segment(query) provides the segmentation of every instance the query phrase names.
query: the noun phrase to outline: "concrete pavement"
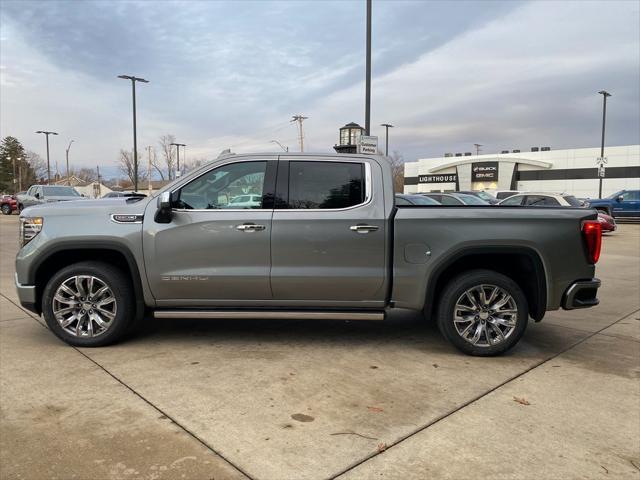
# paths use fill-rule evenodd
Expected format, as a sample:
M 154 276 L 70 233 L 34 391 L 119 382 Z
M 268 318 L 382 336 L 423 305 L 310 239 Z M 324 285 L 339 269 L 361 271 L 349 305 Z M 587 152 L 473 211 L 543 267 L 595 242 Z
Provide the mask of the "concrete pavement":
M 17 249 L 17 216 L 0 218 L 0 478 L 249 478 L 260 479 L 383 478 L 640 478 L 640 225 L 622 225 L 616 234 L 606 237 L 597 275 L 603 279 L 600 307 L 584 311 L 552 312 L 539 324 L 531 323 L 523 341 L 510 353 L 500 358 L 482 359 L 463 356 L 445 342 L 434 327 L 407 313 L 383 322 L 217 321 L 146 321 L 144 332 L 121 344 L 103 349 L 74 349 L 63 344 L 38 321 L 17 307 L 13 283 L 13 258 Z

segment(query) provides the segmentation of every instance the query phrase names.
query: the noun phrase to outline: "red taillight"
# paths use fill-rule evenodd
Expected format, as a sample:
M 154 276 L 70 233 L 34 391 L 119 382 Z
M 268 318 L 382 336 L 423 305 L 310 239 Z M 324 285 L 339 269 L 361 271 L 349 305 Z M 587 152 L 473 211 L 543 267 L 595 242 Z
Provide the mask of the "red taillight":
M 596 220 L 583 221 L 582 227 L 582 231 L 587 247 L 587 254 L 589 262 L 593 264 L 597 263 L 599 259 L 601 248 L 601 224 Z

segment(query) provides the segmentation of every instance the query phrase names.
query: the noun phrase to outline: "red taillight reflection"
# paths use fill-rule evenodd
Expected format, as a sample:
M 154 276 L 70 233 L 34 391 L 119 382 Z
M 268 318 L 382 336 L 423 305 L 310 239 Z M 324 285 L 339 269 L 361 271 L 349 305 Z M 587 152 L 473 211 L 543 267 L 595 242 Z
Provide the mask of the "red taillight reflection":
M 598 262 L 601 250 L 601 240 L 602 236 L 601 225 L 597 220 L 590 220 L 588 221 L 584 221 L 582 225 L 582 232 L 586 243 L 589 262 L 593 264 Z

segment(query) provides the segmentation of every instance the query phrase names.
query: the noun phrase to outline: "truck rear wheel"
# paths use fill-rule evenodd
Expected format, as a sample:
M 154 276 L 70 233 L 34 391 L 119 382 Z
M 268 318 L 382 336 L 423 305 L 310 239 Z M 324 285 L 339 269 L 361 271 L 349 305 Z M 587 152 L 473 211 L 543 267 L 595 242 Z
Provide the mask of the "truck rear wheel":
M 444 337 L 460 350 L 468 354 L 478 356 L 491 356 L 503 353 L 515 345 L 525 332 L 528 321 L 528 305 L 524 294 L 519 286 L 509 277 L 490 270 L 474 270 L 459 275 L 448 283 L 441 296 L 437 318 L 438 326 Z
M 42 308 L 45 321 L 54 334 L 70 345 L 84 347 L 97 347 L 114 343 L 122 337 L 135 316 L 135 303 L 130 279 L 119 269 L 102 262 L 87 261 L 73 264 L 60 270 L 48 282 L 43 293 Z

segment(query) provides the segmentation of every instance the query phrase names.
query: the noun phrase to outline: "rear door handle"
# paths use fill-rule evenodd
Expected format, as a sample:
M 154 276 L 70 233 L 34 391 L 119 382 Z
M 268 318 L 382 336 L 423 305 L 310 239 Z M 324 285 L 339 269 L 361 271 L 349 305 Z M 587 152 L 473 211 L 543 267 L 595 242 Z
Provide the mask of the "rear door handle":
M 350 230 L 355 232 L 358 233 L 364 234 L 379 230 L 379 227 L 374 225 L 352 225 L 354 226 L 350 226 Z
M 243 224 L 235 226 L 237 227 L 235 228 L 240 231 L 249 232 L 261 231 L 266 229 L 265 225 L 251 224 Z

